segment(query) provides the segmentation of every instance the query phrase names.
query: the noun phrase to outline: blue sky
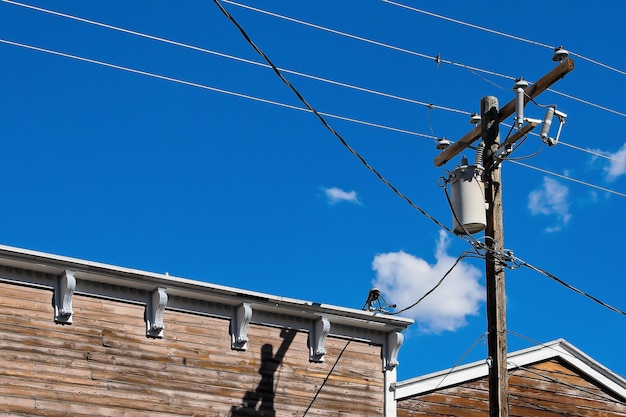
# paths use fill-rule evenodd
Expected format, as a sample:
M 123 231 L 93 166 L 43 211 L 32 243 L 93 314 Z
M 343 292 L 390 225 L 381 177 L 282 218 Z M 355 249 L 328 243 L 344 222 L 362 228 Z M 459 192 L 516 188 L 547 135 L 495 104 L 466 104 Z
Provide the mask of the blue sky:
M 372 285 L 381 288 L 386 299 L 401 308 L 417 300 L 440 279 L 468 244 L 443 230 L 392 192 L 335 138 L 296 98 L 269 68 L 251 63 L 262 60 L 212 2 L 48 2 L 29 0 L 30 5 L 153 36 L 149 38 L 0 1 L 0 79 L 3 100 L 0 122 L 3 162 L 0 167 L 3 191 L 1 244 L 135 268 L 312 301 L 361 308 Z M 554 67 L 551 47 L 562 45 L 575 54 L 575 70 L 525 108 L 528 117 L 541 119 L 550 103 L 568 115 L 558 146 L 544 147 L 538 137 L 530 135 L 512 156 L 547 173 L 509 162 L 503 164 L 504 246 L 522 259 L 622 310 L 626 309 L 622 263 L 626 169 L 625 104 L 624 5 L 618 0 L 545 7 L 544 2 L 501 2 L 486 11 L 469 2 L 421 2 L 406 0 L 402 4 L 478 26 L 473 27 L 381 1 L 325 1 L 307 2 L 242 0 L 242 4 L 263 9 L 272 15 L 230 3 L 222 3 L 278 67 L 291 71 L 284 75 L 360 155 L 413 202 L 447 226 L 453 222 L 439 178 L 459 164 L 459 156 L 443 167 L 434 167 L 436 136 L 456 140 L 470 130 L 469 114 L 478 111 L 481 96 L 495 95 L 502 106 L 512 99 L 515 77 L 535 81 Z M 626 375 L 624 317 L 525 267 L 506 272 L 510 351 L 563 337 L 615 372 Z M 416 320 L 400 353 L 399 378 L 405 379 L 452 366 L 486 330 L 483 259 L 463 259 L 438 290 L 406 315 Z M 464 361 L 485 359 L 487 346 L 479 342 Z

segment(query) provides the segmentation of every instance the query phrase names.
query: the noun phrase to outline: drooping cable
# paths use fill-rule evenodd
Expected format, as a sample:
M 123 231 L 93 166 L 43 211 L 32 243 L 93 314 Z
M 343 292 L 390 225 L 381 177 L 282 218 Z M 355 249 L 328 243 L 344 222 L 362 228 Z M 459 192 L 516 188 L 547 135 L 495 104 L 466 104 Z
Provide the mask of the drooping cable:
M 212 0 L 220 10 L 235 26 L 247 42 L 272 68 L 274 72 L 281 80 L 296 96 L 317 118 L 327 130 L 337 138 L 344 147 L 384 184 L 391 189 L 394 193 L 427 218 L 443 229 L 452 234 L 454 234 L 452 230 L 447 226 L 428 213 L 423 209 L 415 204 L 409 197 L 402 193 L 379 172 L 372 166 L 353 148 L 348 143 L 337 131 L 328 124 L 323 115 L 319 113 L 283 75 L 280 71 L 267 56 L 252 40 L 245 30 L 221 4 L 218 0 Z
M 462 259 L 468 256 L 474 252 L 465 251 L 460 254 L 452 265 L 434 286 L 423 295 L 416 301 L 412 304 L 397 311 L 388 313 L 391 315 L 397 315 L 409 310 L 413 308 L 423 301 L 427 297 L 435 291 L 444 281 L 459 263 Z

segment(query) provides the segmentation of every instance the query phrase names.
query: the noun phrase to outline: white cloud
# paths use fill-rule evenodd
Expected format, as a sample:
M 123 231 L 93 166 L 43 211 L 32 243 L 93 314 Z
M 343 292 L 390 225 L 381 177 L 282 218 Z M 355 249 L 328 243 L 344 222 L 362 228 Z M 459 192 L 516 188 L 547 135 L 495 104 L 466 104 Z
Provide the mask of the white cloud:
M 528 207 L 533 215 L 540 214 L 550 216 L 555 215 L 557 219 L 557 224 L 546 229 L 547 232 L 553 232 L 558 231 L 570 221 L 571 217 L 569 210 L 570 205 L 568 200 L 569 192 L 568 188 L 552 178 L 544 177 L 542 187 L 529 193 L 529 200 Z
M 478 283 L 482 275 L 480 270 L 461 261 L 452 271 L 438 288 L 415 307 L 402 314 L 413 318 L 418 324 L 421 331 L 436 333 L 443 331 L 454 331 L 466 324 L 466 316 L 478 314 L 480 305 L 485 296 L 485 289 Z M 400 309 L 412 304 L 434 287 L 454 263 L 456 259 L 447 254 L 449 242 L 447 233 L 441 230 L 436 250 L 436 263 L 432 265 L 422 259 L 401 251 L 380 254 L 375 257 L 372 265 L 377 274 L 373 284 L 384 293 L 387 301 L 397 304 Z
M 622 175 L 626 174 L 626 164 L 617 161 L 626 161 L 626 142 L 619 150 L 614 153 L 600 152 L 615 160 L 609 160 L 609 162 L 605 169 L 607 176 L 607 181 L 611 182 L 615 180 Z
M 329 188 L 322 188 L 329 203 L 331 204 L 335 204 L 343 201 L 357 204 L 361 204 L 357 194 L 355 191 L 345 191 L 339 188 L 335 187 Z

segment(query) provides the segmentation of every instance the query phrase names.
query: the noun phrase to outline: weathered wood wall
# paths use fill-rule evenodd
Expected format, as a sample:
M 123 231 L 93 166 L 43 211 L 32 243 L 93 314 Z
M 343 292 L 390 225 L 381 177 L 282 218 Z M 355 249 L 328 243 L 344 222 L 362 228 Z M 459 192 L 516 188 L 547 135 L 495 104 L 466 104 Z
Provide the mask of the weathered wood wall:
M 550 360 L 512 371 L 509 375 L 509 408 L 511 417 L 626 417 L 626 405 L 618 400 L 609 393 L 605 392 L 584 377 L 557 360 Z M 447 416 L 480 417 L 488 416 L 488 380 L 484 378 L 478 380 L 403 400 L 398 403 L 398 417 L 427 416 Z
M 71 326 L 53 323 L 52 291 L 5 283 L 0 284 L 0 412 L 17 416 L 212 416 L 381 416 L 383 412 L 383 378 L 380 346 L 328 337 L 326 344 L 327 355 L 324 363 L 309 363 L 307 333 L 251 324 L 248 330 L 250 341 L 247 351 L 231 351 L 228 320 L 167 310 L 165 314 L 165 336 L 162 340 L 145 338 L 144 306 L 77 295 L 73 298 L 74 322 Z

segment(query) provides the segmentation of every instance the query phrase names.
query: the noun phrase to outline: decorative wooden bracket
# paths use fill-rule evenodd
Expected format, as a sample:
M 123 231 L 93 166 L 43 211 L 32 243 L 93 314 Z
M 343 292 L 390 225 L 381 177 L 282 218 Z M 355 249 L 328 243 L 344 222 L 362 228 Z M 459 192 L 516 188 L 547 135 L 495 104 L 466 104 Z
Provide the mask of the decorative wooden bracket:
M 387 334 L 386 341 L 384 346 L 383 367 L 384 370 L 392 370 L 396 368 L 399 364 L 398 359 L 398 354 L 401 347 L 404 341 L 404 334 L 397 332 L 392 332 Z
M 165 288 L 158 287 L 152 292 L 151 296 L 146 305 L 146 336 L 152 338 L 162 338 L 164 327 L 163 319 L 165 308 L 167 304 L 168 298 Z
M 247 350 L 249 338 L 248 337 L 247 332 L 252 316 L 252 309 L 250 303 L 243 303 L 238 306 L 231 321 L 231 349 L 243 351 Z
M 59 276 L 58 281 L 54 290 L 54 315 L 55 313 L 54 322 L 61 324 L 72 324 L 72 317 L 73 313 L 72 304 L 72 299 L 76 286 L 76 280 L 73 271 L 65 270 L 63 274 Z
M 310 351 L 309 362 L 316 362 L 320 363 L 324 361 L 324 357 L 326 353 L 325 348 L 325 343 L 327 335 L 329 334 L 331 325 L 329 320 L 325 317 L 319 317 L 314 323 L 309 336 L 309 349 Z

